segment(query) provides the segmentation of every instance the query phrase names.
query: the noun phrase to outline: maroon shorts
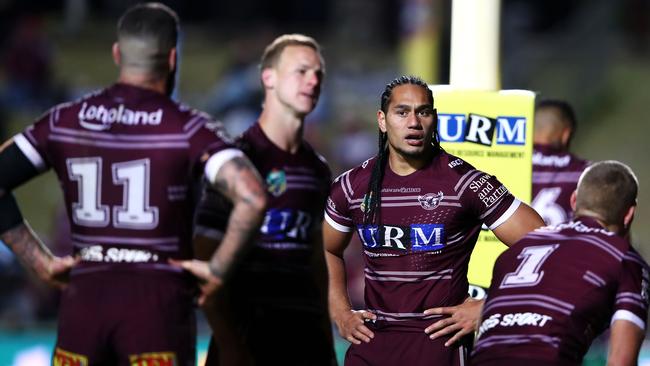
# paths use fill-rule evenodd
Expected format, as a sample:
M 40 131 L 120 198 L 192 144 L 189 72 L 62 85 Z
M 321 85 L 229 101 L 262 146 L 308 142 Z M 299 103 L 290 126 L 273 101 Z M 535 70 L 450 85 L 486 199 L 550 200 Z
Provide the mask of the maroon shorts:
M 146 273 L 133 271 L 115 272 L 104 271 L 73 276 L 70 285 L 62 294 L 58 328 L 58 335 L 53 364 L 60 365 L 195 365 L 196 328 L 193 301 L 194 289 L 190 280 L 172 274 Z
M 248 320 L 238 322 L 244 340 L 246 349 L 249 353 L 254 365 L 312 366 L 330 366 L 336 364 L 330 328 L 324 329 L 322 315 L 312 314 L 296 310 L 276 309 L 261 306 L 254 310 L 248 312 Z M 212 338 L 205 366 L 220 366 L 219 355 L 219 347 Z
M 352 344 L 346 353 L 344 366 L 379 366 L 388 365 L 429 366 L 433 365 L 460 366 L 468 365 L 468 348 L 463 345 L 456 345 L 445 348 L 444 343 L 448 338 L 432 340 L 423 331 L 401 331 L 381 329 L 373 329 L 374 337 L 370 342 L 357 345 Z

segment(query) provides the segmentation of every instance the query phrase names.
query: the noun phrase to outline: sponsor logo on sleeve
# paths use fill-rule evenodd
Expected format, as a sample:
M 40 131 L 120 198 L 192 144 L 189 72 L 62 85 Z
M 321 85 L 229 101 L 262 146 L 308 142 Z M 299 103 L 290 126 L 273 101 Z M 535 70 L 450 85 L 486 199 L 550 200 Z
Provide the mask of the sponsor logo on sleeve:
M 55 350 L 53 357 L 53 366 L 88 366 L 88 359 L 86 356 L 62 350 L 61 348 L 57 347 Z
M 279 169 L 273 168 L 268 174 L 266 178 L 267 189 L 273 196 L 277 197 L 281 195 L 286 191 L 287 187 L 286 175 L 284 171 Z
M 437 208 L 444 197 L 443 193 L 440 190 L 437 194 L 432 193 L 428 193 L 424 195 L 418 195 L 418 201 L 423 209 L 428 210 L 433 210 Z
M 336 211 L 336 205 L 333 200 L 329 197 L 327 199 L 327 205 L 331 210 Z
M 456 159 L 448 163 L 449 168 L 453 168 L 457 166 L 459 166 L 463 164 L 463 160 L 461 159 Z
M 121 104 L 116 107 L 107 107 L 103 105 L 89 105 L 84 102 L 78 114 L 79 122 L 81 126 L 89 130 L 98 131 L 104 131 L 109 129 L 113 123 L 131 126 L 142 125 L 148 125 L 155 126 L 160 125 L 163 117 L 163 110 L 159 109 L 152 111 L 131 110 Z
M 469 186 L 472 192 L 477 193 L 478 198 L 483 202 L 486 207 L 489 207 L 496 202 L 509 191 L 507 189 L 503 184 L 496 187 L 489 181 L 492 176 L 486 173 L 471 182 Z
M 171 352 L 153 352 L 149 353 L 145 353 L 136 355 L 129 355 L 129 362 L 131 366 L 175 366 L 177 365 L 175 353 Z

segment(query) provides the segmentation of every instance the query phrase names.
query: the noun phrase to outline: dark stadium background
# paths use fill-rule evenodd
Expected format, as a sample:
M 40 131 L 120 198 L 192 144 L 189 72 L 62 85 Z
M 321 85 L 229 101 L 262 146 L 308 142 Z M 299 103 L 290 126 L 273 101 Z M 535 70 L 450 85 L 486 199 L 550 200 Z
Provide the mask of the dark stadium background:
M 399 51 L 412 34 L 416 19 L 429 21 L 431 41 L 436 50 L 423 61 L 431 60 L 426 81 L 440 84 L 448 83 L 450 0 L 295 0 L 179 1 L 163 1 L 178 11 L 183 25 L 182 56 L 177 95 L 182 101 L 208 111 L 224 121 L 234 135 L 254 120 L 261 102 L 256 62 L 265 44 L 281 33 L 298 32 L 315 36 L 323 45 L 328 68 L 321 103 L 307 125 L 307 138 L 324 154 L 336 175 L 374 152 L 376 136 L 374 117 L 380 93 L 385 83 L 400 74 L 410 72 Z M 576 153 L 591 160 L 616 159 L 629 163 L 640 179 L 639 209 L 633 229 L 633 241 L 643 256 L 650 259 L 650 182 L 648 111 L 650 104 L 650 0 L 502 0 L 501 31 L 501 80 L 503 89 L 530 89 L 545 97 L 566 99 L 575 106 L 580 124 L 572 147 Z M 109 55 L 117 17 L 135 1 L 110 0 L 26 1 L 0 0 L 0 135 L 4 141 L 52 105 L 114 82 L 117 72 Z M 46 356 L 53 342 L 57 295 L 28 278 L 2 246 L 0 260 L 0 365 L 16 363 L 19 350 L 29 366 Z M 54 174 L 46 174 L 16 191 L 25 215 L 40 235 L 57 251 L 66 251 L 64 221 L 61 217 L 61 196 Z M 601 365 L 604 352 L 597 344 L 584 364 Z M 641 363 L 650 359 L 650 346 L 643 349 Z M 204 345 L 207 329 L 203 325 L 200 337 Z M 340 352 L 346 348 L 345 342 L 338 342 Z

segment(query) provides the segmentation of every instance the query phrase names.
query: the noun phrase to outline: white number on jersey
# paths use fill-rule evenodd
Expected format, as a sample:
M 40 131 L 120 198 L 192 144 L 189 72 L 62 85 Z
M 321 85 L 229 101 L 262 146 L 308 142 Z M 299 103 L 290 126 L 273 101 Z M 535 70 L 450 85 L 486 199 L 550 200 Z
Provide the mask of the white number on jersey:
M 563 207 L 556 203 L 556 201 L 561 192 L 561 187 L 552 187 L 550 188 L 544 188 L 540 190 L 532 202 L 531 205 L 541 216 L 547 225 L 555 225 L 567 222 L 568 216 Z
M 541 280 L 543 278 L 544 272 L 540 271 L 540 267 L 553 251 L 559 247 L 559 244 L 552 244 L 548 245 L 544 245 L 527 247 L 516 257 L 523 260 L 515 272 L 512 272 L 505 275 L 501 283 L 500 288 L 517 287 L 525 287 L 537 285 Z
M 158 224 L 158 207 L 149 207 L 150 167 L 149 158 L 112 164 L 113 183 L 124 186 L 123 202 L 121 206 L 113 207 L 113 226 L 119 228 L 126 228 L 142 230 L 155 228 Z M 90 157 L 86 158 L 71 158 L 66 161 L 68 169 L 69 179 L 77 181 L 79 202 L 72 203 L 72 217 L 74 222 L 79 225 L 93 227 L 107 227 L 110 221 L 108 206 L 101 204 L 102 161 L 101 157 Z

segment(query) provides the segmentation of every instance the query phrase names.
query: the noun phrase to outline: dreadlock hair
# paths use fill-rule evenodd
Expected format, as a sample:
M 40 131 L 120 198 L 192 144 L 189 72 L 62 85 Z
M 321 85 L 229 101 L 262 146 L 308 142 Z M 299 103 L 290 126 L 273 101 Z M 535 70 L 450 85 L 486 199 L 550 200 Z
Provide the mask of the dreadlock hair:
M 363 220 L 364 225 L 373 225 L 380 223 L 381 191 L 381 184 L 384 176 L 386 161 L 388 154 L 387 139 L 388 141 L 387 133 L 378 130 L 378 151 L 366 194 L 363 199 L 363 203 L 365 210 Z M 433 110 L 434 99 L 431 90 L 425 81 L 416 76 L 400 76 L 387 84 L 381 96 L 380 103 L 380 109 L 386 114 L 391 101 L 392 93 L 395 87 L 408 84 L 422 87 L 427 93 L 429 103 Z M 433 147 L 436 152 L 441 151 L 440 140 L 438 134 L 436 120 L 436 126 L 434 130 L 432 142 Z

